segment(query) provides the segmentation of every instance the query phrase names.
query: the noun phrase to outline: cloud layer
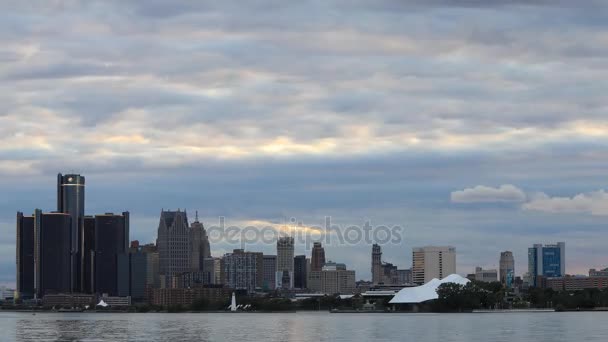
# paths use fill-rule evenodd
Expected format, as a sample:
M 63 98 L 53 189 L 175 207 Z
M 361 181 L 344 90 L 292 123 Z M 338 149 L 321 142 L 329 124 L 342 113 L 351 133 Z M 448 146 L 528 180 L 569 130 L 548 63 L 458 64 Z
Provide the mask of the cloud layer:
M 526 201 L 526 195 L 522 190 L 512 185 L 501 185 L 500 187 L 496 188 L 479 185 L 472 188 L 468 188 L 458 191 L 451 192 L 451 201 L 455 203 L 520 203 Z

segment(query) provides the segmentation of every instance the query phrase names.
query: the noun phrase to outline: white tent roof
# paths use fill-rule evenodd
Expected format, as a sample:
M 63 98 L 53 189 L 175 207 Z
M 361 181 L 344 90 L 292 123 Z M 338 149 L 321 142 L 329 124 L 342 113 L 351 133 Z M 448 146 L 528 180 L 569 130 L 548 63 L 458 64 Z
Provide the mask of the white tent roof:
M 408 303 L 419 303 L 438 298 L 437 289 L 441 284 L 448 283 L 455 283 L 463 285 L 468 284 L 469 280 L 457 274 L 452 274 L 441 280 L 435 278 L 422 286 L 405 288 L 398 292 L 389 303 L 391 304 Z
M 106 304 L 105 301 L 101 300 L 100 301 L 97 305 L 97 306 L 106 307 L 108 306 L 107 302 Z

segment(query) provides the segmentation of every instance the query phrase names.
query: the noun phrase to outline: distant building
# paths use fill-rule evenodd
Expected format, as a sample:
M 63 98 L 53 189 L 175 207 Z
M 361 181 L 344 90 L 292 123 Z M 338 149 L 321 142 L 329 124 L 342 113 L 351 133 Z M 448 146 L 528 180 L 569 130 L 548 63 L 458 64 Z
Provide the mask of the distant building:
M 454 247 L 448 246 L 439 247 L 435 246 L 426 246 L 428 247 L 413 248 L 413 258 L 412 273 L 413 283 L 418 284 L 425 284 L 434 278 L 441 279 L 450 275 L 456 273 L 456 252 Z
M 95 301 L 95 295 L 89 294 L 66 294 L 60 293 L 62 294 L 47 294 L 43 296 L 42 301 L 42 306 L 48 308 L 57 307 L 55 308 L 66 307 L 81 307 L 83 308 L 87 306 L 92 307 L 96 304 Z
M 185 306 L 193 304 L 196 300 L 205 299 L 211 302 L 223 302 L 225 301 L 228 306 L 228 300 L 232 290 L 219 285 L 206 285 L 206 286 L 191 288 L 167 289 L 151 289 L 151 304 L 165 307 L 178 305 Z
M 528 273 L 530 274 L 532 283 L 531 286 L 540 287 L 538 280 L 538 277 L 548 278 L 555 277 L 561 277 L 565 275 L 565 242 L 559 242 L 554 245 L 548 245 L 536 244 L 532 247 L 528 249 Z
M 172 275 L 191 271 L 191 257 L 190 252 L 191 248 L 190 239 L 190 231 L 186 212 L 179 211 L 166 211 L 162 210 L 158 230 L 157 247 L 158 245 L 160 274 L 165 275 Z
M 211 257 L 209 240 L 204 227 L 202 223 L 198 219 L 198 213 L 197 211 L 195 219 L 190 228 L 191 256 L 190 254 L 191 262 L 191 270 L 194 272 L 202 272 L 204 269 L 204 260 Z
M 0 288 L 0 301 L 3 301 L 13 299 L 15 295 L 16 290 L 12 289 L 3 286 L 1 287 Z
M 294 287 L 294 237 L 280 237 L 277 241 L 277 262 L 276 279 L 276 288 L 290 289 Z
M 128 253 L 129 243 L 129 213 L 125 212 L 121 215 L 117 215 L 110 213 L 95 216 L 95 236 L 93 282 L 95 293 L 100 294 L 106 293 L 110 296 L 129 296 L 129 257 Z
M 35 291 L 39 299 L 48 294 L 72 293 L 72 267 L 71 222 L 72 218 L 69 214 L 63 213 L 43 213 L 40 209 L 35 209 L 34 220 L 35 247 L 34 251 L 35 269 L 34 277 L 35 281 Z
M 496 282 L 498 278 L 498 273 L 496 269 L 484 269 L 480 267 L 476 267 L 475 272 L 474 280 L 484 282 Z
M 70 223 L 70 239 L 71 249 L 70 262 L 71 292 L 80 292 L 82 289 L 82 278 L 84 259 L 84 254 L 81 249 L 81 245 L 84 227 L 85 205 L 85 177 L 77 174 L 70 174 L 62 175 L 60 172 L 57 176 L 57 212 L 68 214 L 71 218 Z
M 398 281 L 400 285 L 411 284 L 413 283 L 412 278 L 412 273 L 411 269 L 404 269 L 400 270 L 397 270 L 397 273 Z
M 585 289 L 604 289 L 608 288 L 608 277 L 604 276 L 585 277 L 577 276 L 567 276 L 563 277 L 546 278 L 544 281 L 545 288 L 550 288 L 556 291 L 579 291 Z
M 276 279 L 277 255 L 263 255 L 263 283 L 262 288 L 266 290 L 271 289 L 276 289 Z
M 241 249 L 236 249 L 231 253 L 225 254 L 222 260 L 224 279 L 225 279 L 224 284 L 233 289 L 240 290 L 245 290 L 250 293 L 254 293 L 259 283 L 261 287 L 263 276 L 263 257 L 262 253 L 254 252 L 246 252 Z
M 382 256 L 381 247 L 377 244 L 372 245 L 372 261 L 371 265 L 372 279 L 372 284 L 378 284 L 383 283 L 383 277 L 382 260 Z
M 589 272 L 589 277 L 608 277 L 608 268 L 606 268 L 599 271 L 598 271 L 595 269 L 590 269 Z
M 305 255 L 299 255 L 294 258 L 294 288 L 301 289 L 307 289 L 307 259 Z
M 500 282 L 508 288 L 512 288 L 515 275 L 515 266 L 513 254 L 511 251 L 504 251 L 506 252 L 501 252 L 500 257 L 499 267 L 500 275 Z
M 356 289 L 355 276 L 355 271 L 338 268 L 334 266 L 326 267 L 321 271 L 311 271 L 308 278 L 309 282 L 308 286 L 311 291 L 330 295 L 337 294 L 350 294 L 354 293 Z
M 311 265 L 310 270 L 313 271 L 321 271 L 321 270 L 325 263 L 325 252 L 323 247 L 322 246 L 321 242 L 314 242 L 313 245 L 311 256 Z
M 34 256 L 34 216 L 24 216 L 22 212 L 17 212 L 16 259 L 16 272 L 17 270 L 16 283 L 17 287 L 16 291 L 19 298 L 24 299 L 30 299 L 34 297 L 35 289 L 34 267 L 35 269 Z

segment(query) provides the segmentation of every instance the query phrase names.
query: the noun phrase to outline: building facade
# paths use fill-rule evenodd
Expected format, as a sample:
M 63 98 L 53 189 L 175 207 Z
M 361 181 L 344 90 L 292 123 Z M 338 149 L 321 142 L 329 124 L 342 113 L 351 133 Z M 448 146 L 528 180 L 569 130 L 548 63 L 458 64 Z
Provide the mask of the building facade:
M 129 243 L 129 212 L 123 212 L 121 216 L 111 213 L 95 216 L 94 251 L 93 289 L 96 294 L 107 294 L 110 296 L 123 296 L 128 295 L 129 281 L 129 257 L 128 253 Z
M 500 282 L 508 288 L 512 288 L 515 275 L 515 266 L 513 254 L 511 251 L 505 251 L 500 254 L 499 268 L 500 276 Z
M 43 213 L 38 208 L 34 215 L 34 231 L 35 247 L 34 254 L 35 270 L 34 274 L 35 284 L 35 292 L 39 299 L 48 294 L 68 294 L 72 292 L 72 271 L 74 270 L 72 266 L 73 256 L 72 252 L 71 215 L 63 213 Z
M 539 277 L 548 278 L 565 276 L 565 242 L 558 242 L 557 244 L 549 245 L 536 244 L 532 247 L 528 249 L 528 273 L 530 274 L 532 283 L 531 286 L 535 287 L 540 286 L 538 279 Z
M 204 260 L 211 257 L 209 240 L 204 227 L 202 223 L 198 219 L 198 213 L 197 211 L 195 220 L 192 224 L 190 228 L 191 256 L 191 270 L 194 272 L 202 272 L 204 269 Z
M 263 255 L 263 284 L 262 288 L 266 290 L 272 289 L 276 289 L 276 277 L 277 255 Z
M 246 252 L 241 249 L 236 249 L 231 253 L 226 253 L 222 259 L 224 280 L 224 284 L 233 289 L 238 290 L 245 290 L 250 293 L 255 292 L 257 285 L 262 283 L 263 275 L 263 257 L 262 253 L 254 252 Z M 262 276 L 262 278 L 258 280 L 258 276 Z
M 477 281 L 486 282 L 496 282 L 498 279 L 498 271 L 495 269 L 484 269 L 480 267 L 476 267 L 475 271 L 475 275 L 474 279 Z
M 591 269 L 589 271 L 589 277 L 608 277 L 608 268 L 606 268 L 601 270 Z
M 191 254 L 190 231 L 186 212 L 180 211 L 166 211 L 162 210 L 158 229 L 157 242 L 159 257 L 159 270 L 161 275 L 169 276 L 191 271 Z
M 85 177 L 77 174 L 69 174 L 63 175 L 60 173 L 57 177 L 57 212 L 69 214 L 71 218 L 70 238 L 71 244 L 71 288 L 72 292 L 80 292 L 82 289 L 82 284 L 83 280 L 82 276 L 83 272 L 82 268 L 84 263 L 82 249 L 82 239 L 84 227 L 85 205 Z
M 426 247 L 413 248 L 413 256 L 412 273 L 413 283 L 418 284 L 423 284 L 428 282 L 434 278 L 441 279 L 451 274 L 456 274 L 456 251 L 454 247 L 450 246 L 428 246 Z
M 354 293 L 356 289 L 355 276 L 355 270 L 336 269 L 331 267 L 320 271 L 311 271 L 308 278 L 309 282 L 308 286 L 311 291 L 330 295 L 339 294 L 350 294 Z
M 290 289 L 294 287 L 294 237 L 280 237 L 277 241 L 277 263 L 275 281 L 276 288 Z
M 373 244 L 372 249 L 371 269 L 372 275 L 372 283 L 376 285 L 383 282 L 383 277 L 382 260 L 382 256 L 381 247 L 377 244 Z
M 16 269 L 17 273 L 16 278 L 16 290 L 18 298 L 25 299 L 30 299 L 34 297 L 35 291 L 35 279 L 34 272 L 35 268 L 34 257 L 34 216 L 25 216 L 20 212 L 17 213 L 16 236 Z
M 301 289 L 307 289 L 307 259 L 305 255 L 299 255 L 294 258 L 294 288 Z
M 311 265 L 310 270 L 313 271 L 321 271 L 321 270 L 325 263 L 325 252 L 321 242 L 314 242 L 311 254 Z

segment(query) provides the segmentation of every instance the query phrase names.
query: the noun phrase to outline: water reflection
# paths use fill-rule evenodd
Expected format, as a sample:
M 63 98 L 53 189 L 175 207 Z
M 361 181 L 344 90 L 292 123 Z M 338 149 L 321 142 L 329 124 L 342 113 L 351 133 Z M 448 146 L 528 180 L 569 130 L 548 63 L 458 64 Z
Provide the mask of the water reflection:
M 196 341 L 387 341 L 404 340 L 421 342 L 432 341 L 522 341 L 526 342 L 595 341 L 606 341 L 608 334 L 608 313 L 561 313 L 459 314 L 332 314 L 326 313 L 250 314 L 243 313 L 223 314 L 76 314 L 40 313 L 34 316 L 30 313 L 4 313 L 0 314 L 0 340 L 15 341 L 171 341 L 175 342 Z

